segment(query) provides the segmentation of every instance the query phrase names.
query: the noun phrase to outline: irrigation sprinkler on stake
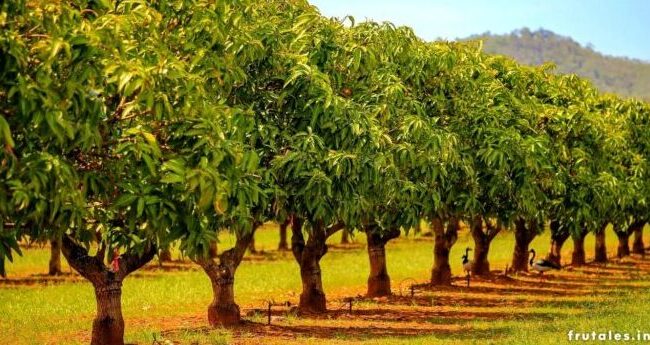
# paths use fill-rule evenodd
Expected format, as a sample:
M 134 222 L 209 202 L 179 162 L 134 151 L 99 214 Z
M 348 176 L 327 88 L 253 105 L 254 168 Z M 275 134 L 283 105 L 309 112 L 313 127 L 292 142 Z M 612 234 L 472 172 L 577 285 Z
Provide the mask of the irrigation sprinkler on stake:
M 276 303 L 275 301 L 271 300 L 267 300 L 267 325 L 271 325 L 272 307 L 277 306 L 282 306 L 291 307 L 291 302 L 287 301 L 280 303 Z
M 348 297 L 344 299 L 344 302 L 348 304 L 348 312 L 352 314 L 353 302 L 355 299 L 355 297 Z

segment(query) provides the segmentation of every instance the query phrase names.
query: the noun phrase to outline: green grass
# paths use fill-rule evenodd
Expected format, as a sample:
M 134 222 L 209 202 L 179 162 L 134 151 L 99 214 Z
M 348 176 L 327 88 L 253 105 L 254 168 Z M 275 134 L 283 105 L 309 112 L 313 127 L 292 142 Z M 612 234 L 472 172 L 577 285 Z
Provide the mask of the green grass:
M 568 329 L 598 330 L 604 328 L 623 331 L 641 329 L 650 332 L 650 327 L 646 327 L 650 305 L 650 290 L 646 289 L 639 291 L 635 290 L 633 300 L 628 289 L 619 291 L 615 300 L 577 306 L 568 302 L 549 303 L 546 308 L 553 310 L 582 308 L 585 313 L 548 320 L 476 320 L 470 322 L 475 336 L 468 340 L 457 333 L 364 340 L 367 344 L 428 343 L 436 342 L 453 343 L 497 340 L 507 343 L 544 343 L 564 340 Z M 20 344 L 42 344 L 54 339 L 58 342 L 77 343 L 88 335 L 95 308 L 92 286 L 85 282 L 66 282 L 58 284 L 11 287 L 0 285 L 0 333 L 3 337 L 3 343 Z M 150 344 L 153 334 L 168 326 L 191 329 L 207 325 L 202 316 L 212 294 L 208 279 L 200 270 L 153 273 L 148 272 L 129 277 L 125 280 L 123 292 L 123 309 L 126 322 L 127 341 Z M 236 273 L 236 300 L 244 308 L 262 308 L 268 299 L 297 302 L 301 287 L 298 268 L 289 253 L 276 253 L 277 232 L 275 227 L 269 226 L 256 234 L 257 248 L 273 254 L 278 260 L 245 261 Z M 362 295 L 368 272 L 367 256 L 362 234 L 354 239 L 358 246 L 345 249 L 333 248 L 322 260 L 323 280 L 326 291 L 339 297 Z M 409 284 L 411 278 L 423 283 L 428 279 L 432 261 L 432 238 L 410 237 L 389 243 L 387 251 L 389 271 L 395 293 Z M 49 249 L 29 249 L 7 269 L 11 280 L 46 271 Z M 492 269 L 503 270 L 510 260 L 514 244 L 511 234 L 501 234 L 493 242 L 490 258 Z M 233 340 L 228 331 L 192 332 L 175 336 L 183 343 L 225 344 Z M 472 246 L 469 234 L 463 231 L 451 253 L 452 269 L 457 275 L 461 270 L 461 256 L 465 246 Z M 547 252 L 550 240 L 546 234 L 534 240 L 531 246 L 541 253 Z M 219 246 L 225 248 L 232 244 L 233 238 L 224 235 Z M 589 256 L 593 248 L 593 239 L 590 235 L 585 244 Z M 344 332 L 332 336 L 334 342 L 346 341 Z M 611 249 L 615 244 L 615 235 L 608 233 L 608 241 Z M 300 342 L 323 343 L 318 339 L 300 338 Z M 565 259 L 570 255 L 571 245 L 570 240 L 565 247 Z

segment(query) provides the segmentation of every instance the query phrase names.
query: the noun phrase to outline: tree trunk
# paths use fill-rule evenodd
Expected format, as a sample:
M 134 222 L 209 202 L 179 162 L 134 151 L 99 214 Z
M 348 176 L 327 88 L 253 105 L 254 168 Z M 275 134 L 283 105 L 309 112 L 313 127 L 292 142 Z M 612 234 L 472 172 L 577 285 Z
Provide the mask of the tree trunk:
M 159 261 L 162 262 L 171 262 L 172 260 L 172 256 L 171 251 L 169 247 L 167 247 L 165 248 L 160 250 L 159 255 Z
M 367 245 L 370 267 L 370 272 L 367 284 L 367 297 L 382 297 L 391 295 L 391 285 L 390 278 L 387 271 L 386 260 L 385 246 L 388 241 L 399 236 L 400 232 L 399 229 L 382 234 L 376 226 L 370 226 L 365 229 L 367 240 Z
M 99 284 L 94 284 L 97 307 L 97 313 L 93 321 L 91 341 L 91 345 L 124 345 L 123 339 L 125 326 L 122 314 L 121 303 L 122 285 L 121 281 L 110 281 L 110 282 Z
M 580 233 L 572 237 L 573 239 L 572 266 L 581 266 L 586 264 L 586 258 L 584 246 L 584 241 L 587 234 L 587 230 L 583 229 Z
M 50 243 L 50 251 L 49 270 L 48 275 L 53 276 L 62 275 L 61 256 L 61 238 L 59 237 L 51 240 Z
M 108 269 L 104 262 L 104 258 L 106 247 L 102 242 L 96 256 L 90 256 L 85 248 L 77 244 L 69 236 L 64 236 L 61 243 L 62 252 L 70 265 L 81 275 L 92 283 L 95 291 L 97 310 L 93 323 L 91 345 L 123 345 L 124 327 L 121 305 L 122 282 L 127 275 L 143 266 L 154 258 L 157 251 L 154 245 L 147 245 L 143 254 L 125 253 L 116 258 L 118 265 L 115 271 Z
M 630 234 L 626 232 L 617 232 L 618 241 L 617 254 L 618 258 L 622 258 L 630 255 L 629 238 Z
M 431 285 L 451 285 L 452 279 L 452 275 L 449 260 L 449 255 L 451 248 L 457 239 L 457 234 L 459 226 L 459 221 L 453 217 L 448 221 L 447 231 L 445 231 L 443 220 L 438 217 L 434 217 L 431 222 L 434 235 L 434 264 L 431 275 Z
M 258 253 L 256 248 L 255 239 L 253 236 L 252 239 L 251 238 L 250 243 L 248 249 L 251 254 L 256 254 Z
M 254 222 L 252 232 L 244 233 L 237 233 L 235 246 L 216 256 L 219 262 L 217 263 L 213 257 L 205 258 L 200 258 L 196 260 L 210 279 L 213 291 L 213 301 L 208 307 L 207 311 L 209 324 L 213 327 L 221 326 L 225 327 L 237 325 L 241 322 L 240 310 L 239 306 L 235 303 L 234 288 L 234 280 L 236 271 L 242 260 L 247 248 L 250 248 L 250 243 L 254 237 L 255 230 L 260 224 Z
M 290 224 L 291 223 L 291 219 L 292 218 L 288 217 L 287 218 L 281 225 L 280 223 L 280 239 L 278 247 L 278 250 L 283 251 L 288 251 L 289 249 L 287 239 L 287 228 Z
M 326 228 L 322 221 L 316 221 L 312 223 L 312 228 L 306 243 L 302 233 L 302 219 L 294 218 L 294 225 L 292 229 L 292 250 L 294 257 L 299 265 L 302 283 L 302 291 L 298 308 L 300 313 L 305 314 L 317 314 L 327 312 L 326 299 L 322 284 L 320 260 L 327 252 L 327 247 L 326 242 L 327 238 L 337 231 L 343 228 L 341 225 L 336 225 L 330 228 Z
M 482 217 L 478 216 L 472 220 L 471 229 L 471 233 L 475 244 L 473 261 L 471 270 L 472 276 L 486 276 L 490 274 L 490 268 L 488 258 L 490 244 L 493 239 L 501 229 L 500 224 L 495 227 L 486 221 L 487 232 L 484 232 L 483 227 L 483 221 Z
M 210 258 L 216 258 L 218 254 L 218 250 L 217 241 L 212 241 L 211 243 L 210 241 L 210 246 L 208 252 L 209 259 Z
M 559 222 L 555 221 L 551 221 L 550 225 L 551 231 L 551 247 L 546 259 L 556 264 L 561 266 L 561 261 L 562 249 L 563 245 L 570 236 L 569 232 L 565 230 L 560 230 L 560 226 Z
M 608 261 L 607 254 L 606 240 L 605 227 L 603 227 L 600 231 L 595 234 L 595 257 L 594 261 L 597 263 L 605 263 Z
M 345 230 L 342 231 L 341 244 L 349 244 L 350 242 L 349 238 L 349 234 L 347 230 L 343 229 Z
M 645 248 L 643 240 L 643 229 L 645 225 L 645 223 L 640 226 L 634 229 L 634 237 L 632 251 L 634 254 L 638 254 L 645 255 Z
M 326 238 L 322 224 L 317 221 L 309 235 L 308 242 L 303 246 L 299 260 L 300 272 L 302 284 L 302 292 L 300 296 L 299 309 L 300 313 L 323 313 L 327 311 L 326 304 L 326 299 L 322 284 L 320 261 L 327 251 Z M 292 238 L 292 246 L 298 239 L 294 230 L 294 234 Z
M 515 272 L 528 272 L 529 245 L 536 236 L 536 224 L 531 223 L 527 225 L 525 220 L 519 217 L 515 222 L 515 244 L 511 268 Z

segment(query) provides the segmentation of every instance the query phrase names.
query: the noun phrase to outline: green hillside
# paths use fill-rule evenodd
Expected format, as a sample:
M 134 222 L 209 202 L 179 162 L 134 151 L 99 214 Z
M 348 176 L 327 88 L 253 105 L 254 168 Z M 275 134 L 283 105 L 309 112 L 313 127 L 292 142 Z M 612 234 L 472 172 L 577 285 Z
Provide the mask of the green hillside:
M 504 35 L 494 35 L 489 33 L 473 36 L 467 39 L 483 39 L 486 52 L 508 55 L 513 57 L 522 63 L 536 65 L 551 61 L 556 64 L 558 73 L 574 73 L 592 80 L 597 87 L 603 91 L 616 93 L 625 96 L 640 97 L 650 101 L 650 63 L 622 57 L 616 57 L 604 55 L 594 50 L 590 46 L 584 47 L 569 37 L 562 36 L 547 30 L 541 29 L 534 32 L 526 28 Z

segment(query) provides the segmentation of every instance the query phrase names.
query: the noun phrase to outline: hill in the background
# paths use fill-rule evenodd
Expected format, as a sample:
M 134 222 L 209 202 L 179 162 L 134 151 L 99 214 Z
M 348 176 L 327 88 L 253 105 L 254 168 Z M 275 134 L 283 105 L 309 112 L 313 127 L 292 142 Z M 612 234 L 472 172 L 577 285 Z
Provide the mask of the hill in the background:
M 535 32 L 526 28 L 504 35 L 495 35 L 487 33 L 467 38 L 472 40 L 479 39 L 484 40 L 484 48 L 486 52 L 511 56 L 521 63 L 531 65 L 539 65 L 549 61 L 557 64 L 557 73 L 573 73 L 589 79 L 603 92 L 611 92 L 624 96 L 631 96 L 650 100 L 650 64 L 639 60 L 604 55 L 595 51 L 590 46 L 584 47 L 570 38 L 559 35 L 547 30 L 541 29 Z

